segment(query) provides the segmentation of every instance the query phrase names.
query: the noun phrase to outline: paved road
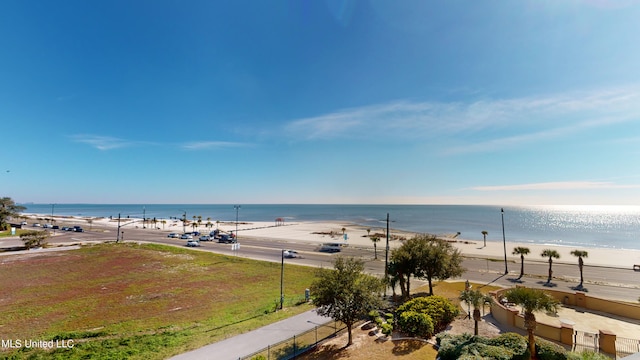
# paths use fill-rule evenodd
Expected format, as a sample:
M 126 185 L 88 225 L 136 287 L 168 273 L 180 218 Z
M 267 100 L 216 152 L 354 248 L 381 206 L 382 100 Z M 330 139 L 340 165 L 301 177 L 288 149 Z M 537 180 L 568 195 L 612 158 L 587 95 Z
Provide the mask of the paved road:
M 233 251 L 230 244 L 220 244 L 213 242 L 202 242 L 201 250 L 276 262 L 281 262 L 281 249 L 291 248 L 300 252 L 305 257 L 301 259 L 286 259 L 286 263 L 295 263 L 312 266 L 331 267 L 335 255 L 317 252 L 318 245 L 301 242 L 292 242 L 268 240 L 259 238 L 241 237 L 241 247 L 239 251 Z M 584 270 L 584 291 L 590 295 L 633 302 L 637 302 L 640 297 L 640 273 L 628 268 L 590 266 L 587 261 Z M 471 281 L 508 286 L 514 285 L 520 270 L 520 262 L 508 261 L 509 275 L 504 275 L 504 262 L 500 259 L 465 258 L 463 266 L 469 270 L 462 277 Z M 579 273 L 577 264 L 558 261 L 553 264 L 554 278 L 551 284 L 555 289 L 571 291 L 579 284 Z M 114 241 L 116 236 L 115 229 L 100 229 L 94 227 L 93 231 L 82 233 L 57 232 L 57 236 L 47 239 L 51 244 L 87 241 Z M 183 246 L 186 240 L 167 238 L 167 233 L 157 230 L 137 228 L 131 226 L 121 228 L 127 241 L 145 241 L 164 244 Z M 527 286 L 545 288 L 549 263 L 543 260 L 530 257 L 525 259 L 525 276 L 520 283 Z M 368 272 L 377 275 L 384 275 L 384 250 L 378 249 L 378 260 L 374 260 L 373 248 L 349 248 L 343 249 L 342 255 L 358 257 L 366 261 L 365 266 Z M 11 241 L 3 239 L 5 243 Z
M 329 322 L 332 319 L 320 316 L 313 310 L 312 310 L 266 326 L 250 332 L 229 338 L 171 358 L 173 360 L 206 360 L 210 359 L 223 360 L 235 360 L 252 354 L 265 348 L 270 345 L 278 343 L 299 334 L 312 329 L 316 326 Z

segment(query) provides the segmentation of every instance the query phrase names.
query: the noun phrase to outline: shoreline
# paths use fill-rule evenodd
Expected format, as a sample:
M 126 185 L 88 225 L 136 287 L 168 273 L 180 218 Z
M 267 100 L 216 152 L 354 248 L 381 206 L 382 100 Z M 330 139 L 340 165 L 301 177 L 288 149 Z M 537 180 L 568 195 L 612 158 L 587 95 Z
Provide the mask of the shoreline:
M 377 245 L 378 250 L 384 250 L 386 243 L 386 235 L 378 228 L 372 228 L 367 233 L 367 227 L 352 223 L 336 221 L 304 221 L 281 223 L 245 220 L 238 223 L 238 238 L 246 237 L 267 239 L 275 241 L 323 243 L 345 243 L 349 245 L 374 249 L 374 245 L 370 238 L 376 235 L 380 239 Z M 555 249 L 560 255 L 560 259 L 554 259 L 554 263 L 577 265 L 579 259 L 569 253 L 574 250 L 583 250 L 588 252 L 588 256 L 584 260 L 585 266 L 600 266 L 630 269 L 635 265 L 640 263 L 640 250 L 585 247 L 577 247 L 555 244 L 541 244 L 506 241 L 507 260 L 519 264 L 520 256 L 511 254 L 515 247 L 525 247 L 530 249 L 530 253 L 525 256 L 525 262 L 547 262 L 549 258 L 539 256 L 544 249 Z M 456 237 L 456 234 L 442 234 L 436 236 L 450 242 L 454 246 L 459 249 L 464 256 L 494 259 L 504 259 L 504 242 L 488 239 L 485 248 L 483 240 L 470 240 Z M 117 227 L 117 219 L 84 217 L 80 216 L 54 216 L 55 224 L 76 223 L 86 229 L 90 227 Z M 158 222 L 154 225 L 147 220 L 146 227 L 151 231 L 160 231 L 167 233 L 183 231 L 182 220 L 171 219 L 162 224 Z M 419 233 L 390 229 L 390 237 L 389 246 L 390 250 L 399 247 L 403 241 Z M 195 229 L 205 234 L 216 228 L 227 233 L 236 231 L 236 223 L 232 221 L 217 222 L 211 227 L 205 227 L 204 222 Z M 121 218 L 121 226 L 130 226 L 134 224 L 138 229 L 142 229 L 142 218 Z M 51 216 L 44 214 L 23 214 L 29 217 L 27 228 L 35 221 L 51 220 Z M 184 228 L 187 232 L 193 231 L 192 220 Z M 346 233 L 347 241 L 343 240 Z

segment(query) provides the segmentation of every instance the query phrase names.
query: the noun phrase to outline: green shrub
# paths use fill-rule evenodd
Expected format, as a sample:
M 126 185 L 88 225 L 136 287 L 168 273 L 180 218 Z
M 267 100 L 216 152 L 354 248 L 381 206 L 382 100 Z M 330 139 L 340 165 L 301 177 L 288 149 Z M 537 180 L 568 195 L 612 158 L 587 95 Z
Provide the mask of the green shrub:
M 371 321 L 375 321 L 375 320 L 379 315 L 378 311 L 376 310 L 371 310 L 370 312 L 369 310 L 368 316 Z
M 412 336 L 429 337 L 433 335 L 434 331 L 434 327 L 432 319 L 428 315 L 424 313 L 412 311 L 404 311 L 399 315 L 398 320 L 398 324 L 401 329 L 408 334 Z
M 488 340 L 488 344 L 495 346 L 498 346 L 510 349 L 512 351 L 513 355 L 511 359 L 516 360 L 526 360 L 530 358 L 530 353 L 528 347 L 528 339 L 525 337 L 515 333 L 504 333 L 497 337 Z
M 587 350 L 580 352 L 571 352 L 567 353 L 567 359 L 570 360 L 610 360 L 611 358 L 603 354 L 602 354 Z
M 393 331 L 393 327 L 392 325 L 388 323 L 385 323 L 381 325 L 381 330 L 383 334 L 387 336 L 391 335 Z
M 445 333 L 441 333 L 435 336 L 439 347 L 438 356 L 443 360 L 466 359 L 493 359 L 516 360 L 522 360 L 529 359 L 529 355 L 527 339 L 517 334 L 509 333 L 503 334 L 496 338 L 490 339 L 483 337 L 468 334 L 456 335 L 450 335 Z
M 394 318 L 394 314 L 392 313 L 385 313 L 385 318 L 387 322 L 392 323 Z
M 552 342 L 538 338 L 536 337 L 536 352 L 538 360 L 567 360 L 567 351 L 562 347 Z
M 472 343 L 476 341 L 475 337 L 471 334 L 453 335 L 446 333 L 440 333 L 436 335 L 436 340 L 439 347 L 438 355 L 441 360 L 455 360 L 461 358 L 463 351 L 465 346 Z
M 397 312 L 398 316 L 405 311 L 412 311 L 428 315 L 433 321 L 435 331 L 441 331 L 445 329 L 447 325 L 451 323 L 459 314 L 459 308 L 447 299 L 441 296 L 432 295 L 434 296 L 423 297 L 419 297 L 406 302 L 398 308 Z
M 379 328 L 384 322 L 384 319 L 383 318 L 378 316 L 379 317 L 376 317 L 374 321 Z

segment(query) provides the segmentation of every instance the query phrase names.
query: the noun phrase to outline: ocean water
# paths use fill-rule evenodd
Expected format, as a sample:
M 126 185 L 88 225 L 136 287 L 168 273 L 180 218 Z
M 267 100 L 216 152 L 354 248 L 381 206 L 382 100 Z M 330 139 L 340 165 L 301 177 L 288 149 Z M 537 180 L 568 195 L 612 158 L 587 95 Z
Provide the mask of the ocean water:
M 482 231 L 488 231 L 487 241 L 502 241 L 503 217 L 505 238 L 509 241 L 559 245 L 575 247 L 591 247 L 640 250 L 640 206 L 506 206 L 503 214 L 500 206 L 456 205 L 291 205 L 242 204 L 237 212 L 233 205 L 216 204 L 212 205 L 196 204 L 57 204 L 21 204 L 27 207 L 25 213 L 64 215 L 70 216 L 115 217 L 119 214 L 124 217 L 167 219 L 172 218 L 182 218 L 183 214 L 190 220 L 195 216 L 202 216 L 203 220 L 235 221 L 237 215 L 239 221 L 273 221 L 277 218 L 284 218 L 286 222 L 305 221 L 337 221 L 362 225 L 375 231 L 386 227 L 386 218 L 389 213 L 390 228 L 414 232 L 437 234 L 454 234 L 460 232 L 460 238 L 472 240 L 482 240 Z

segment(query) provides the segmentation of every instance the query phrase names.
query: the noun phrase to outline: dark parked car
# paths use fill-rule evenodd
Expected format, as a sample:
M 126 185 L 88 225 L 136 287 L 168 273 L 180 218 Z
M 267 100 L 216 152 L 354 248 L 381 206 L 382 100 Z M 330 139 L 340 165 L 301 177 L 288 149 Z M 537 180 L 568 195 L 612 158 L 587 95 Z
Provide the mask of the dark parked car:
M 79 226 L 74 226 L 72 230 L 72 231 L 77 232 L 84 232 L 84 230 Z
M 234 238 L 233 238 L 226 234 L 221 234 L 218 240 L 219 243 L 235 243 L 238 241 Z
M 323 252 L 327 252 L 331 253 L 340 252 L 341 250 L 341 245 L 336 243 L 325 243 L 327 244 L 323 244 L 319 250 L 319 251 Z

